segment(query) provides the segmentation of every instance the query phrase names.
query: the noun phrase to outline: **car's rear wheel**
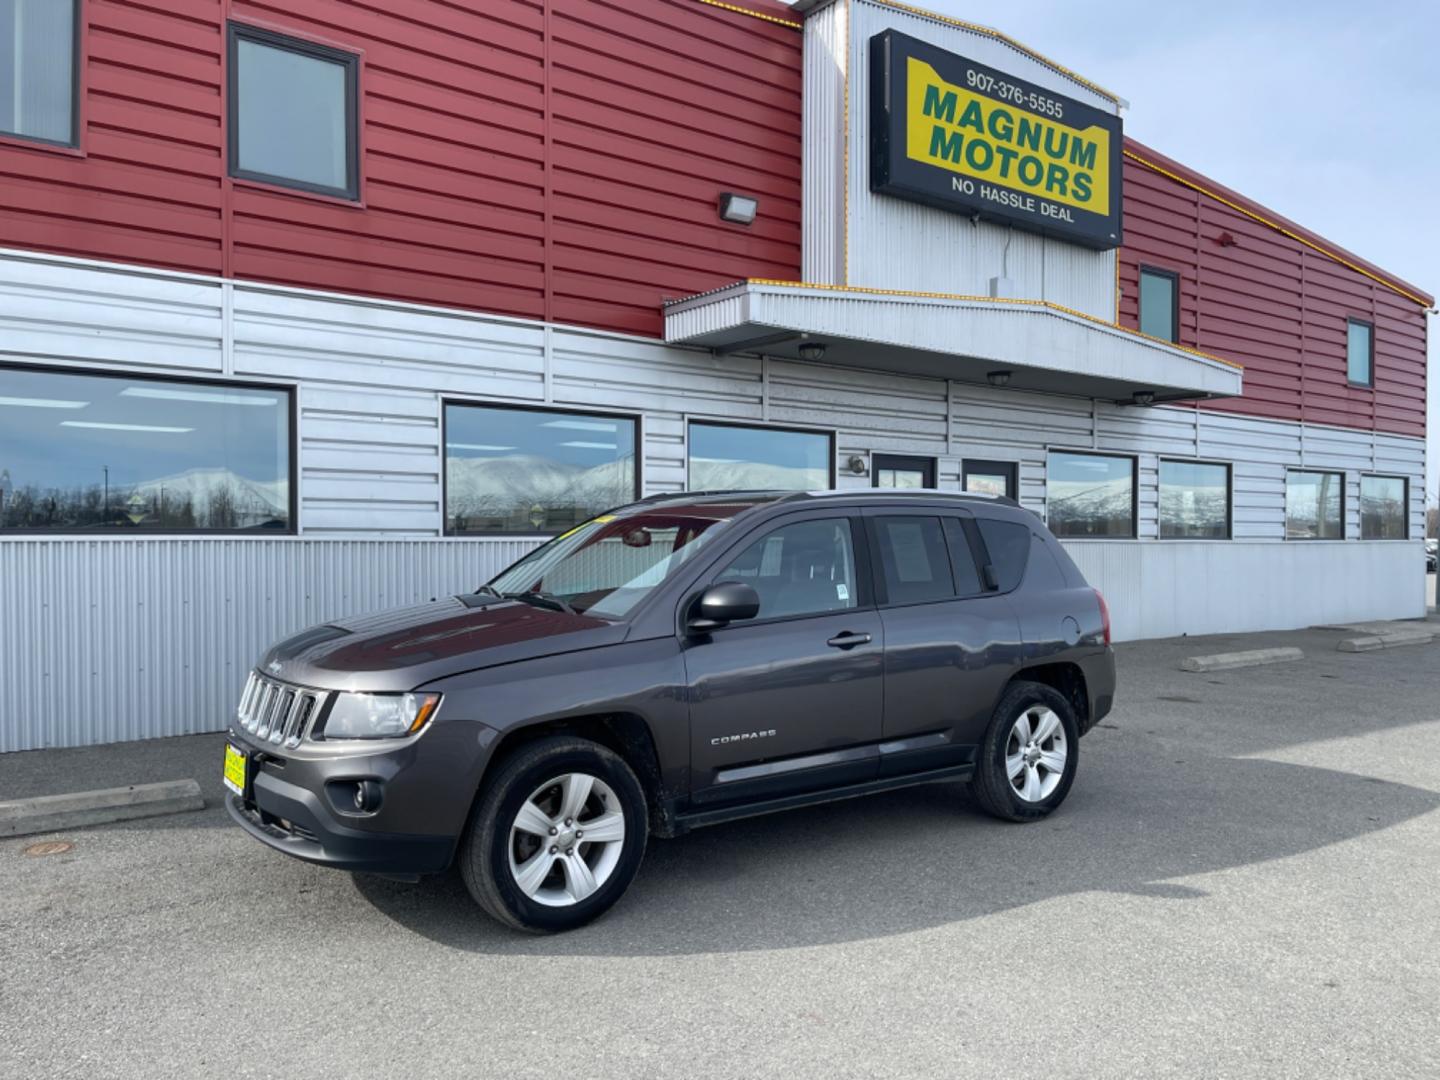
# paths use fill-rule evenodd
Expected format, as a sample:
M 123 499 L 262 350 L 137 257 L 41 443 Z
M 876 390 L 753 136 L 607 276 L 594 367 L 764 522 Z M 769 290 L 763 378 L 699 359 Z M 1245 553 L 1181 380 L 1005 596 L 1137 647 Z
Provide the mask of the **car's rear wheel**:
M 1078 763 L 1078 729 L 1073 708 L 1065 697 L 1047 685 L 1022 681 L 1012 684 L 997 705 L 981 748 L 972 787 L 979 804 L 993 816 L 1012 821 L 1032 821 L 1046 816 L 1063 802 L 1072 784 Z
M 543 933 L 571 929 L 591 921 L 610 908 L 626 890 L 638 870 L 647 841 L 648 819 L 644 790 L 624 760 L 600 744 L 572 737 L 549 737 L 523 746 L 501 765 L 479 800 L 460 854 L 461 874 L 473 898 L 494 918 L 517 929 Z

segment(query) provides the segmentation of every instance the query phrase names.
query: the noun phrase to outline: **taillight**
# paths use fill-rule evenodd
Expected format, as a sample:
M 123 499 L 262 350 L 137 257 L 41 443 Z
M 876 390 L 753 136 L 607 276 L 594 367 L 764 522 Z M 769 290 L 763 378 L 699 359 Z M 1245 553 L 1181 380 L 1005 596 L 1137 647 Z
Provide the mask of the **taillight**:
M 1111 643 L 1111 619 L 1108 605 L 1102 593 L 1097 589 L 1093 590 L 1098 604 L 1102 623 L 1103 641 L 1108 647 Z

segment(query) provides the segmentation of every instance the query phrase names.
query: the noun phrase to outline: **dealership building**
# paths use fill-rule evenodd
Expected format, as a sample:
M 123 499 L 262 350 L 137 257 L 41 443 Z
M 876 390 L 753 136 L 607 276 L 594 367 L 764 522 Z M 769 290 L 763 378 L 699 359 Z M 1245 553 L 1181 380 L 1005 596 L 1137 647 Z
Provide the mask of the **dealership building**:
M 0 752 L 223 728 L 253 660 L 271 639 L 329 618 L 471 590 L 539 542 L 616 503 L 686 488 L 923 486 L 1008 494 L 1043 516 L 1109 602 L 1119 640 L 1422 616 L 1427 293 L 1125 135 L 1122 98 L 1000 32 L 886 0 L 626 0 L 299 0 L 140 5 L 111 0 L 10 0 L 0 15 Z

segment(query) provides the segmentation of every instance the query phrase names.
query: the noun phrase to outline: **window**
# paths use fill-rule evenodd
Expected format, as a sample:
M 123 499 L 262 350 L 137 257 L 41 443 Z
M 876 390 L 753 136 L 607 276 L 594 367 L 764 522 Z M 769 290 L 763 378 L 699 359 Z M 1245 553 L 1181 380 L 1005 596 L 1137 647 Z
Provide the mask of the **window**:
M 1017 587 L 1024 577 L 1031 550 L 1031 530 L 1023 524 L 995 519 L 979 518 L 977 525 L 989 557 L 998 591 L 1009 592 Z
M 1229 465 L 1188 461 L 1162 460 L 1159 467 L 1159 534 L 1161 538 L 1204 539 L 1228 539 L 1231 534 L 1230 503 L 1230 469 Z
M 1179 278 L 1177 273 L 1141 266 L 1139 281 L 1139 320 L 1141 333 L 1170 342 L 1179 342 Z
M 905 489 L 935 488 L 935 462 L 933 458 L 875 454 L 872 459 L 872 486 L 876 488 Z
M 450 534 L 521 533 L 553 533 L 565 531 L 610 508 L 636 500 L 638 494 L 636 461 L 637 423 L 633 418 L 506 407 L 494 407 L 450 402 L 444 408 L 446 527 Z
M 1408 481 L 1402 477 L 1362 475 L 1360 480 L 1361 539 L 1408 539 Z
M 1344 538 L 1344 474 L 1339 472 L 1324 472 L 1294 470 L 1287 472 L 1286 487 L 1286 539 L 1327 539 L 1338 540 Z
M 715 582 L 741 581 L 753 585 L 760 597 L 759 619 L 823 613 L 857 607 L 854 555 L 849 521 L 831 519 L 802 522 L 780 527 L 753 543 L 736 559 L 713 578 Z
M 887 601 L 891 604 L 906 604 L 953 598 L 955 587 L 941 522 L 938 517 L 898 516 L 875 518 L 875 533 Z
M 1135 460 L 1131 457 L 1056 451 L 1049 455 L 1047 478 L 1047 518 L 1050 529 L 1058 537 L 1084 537 L 1132 538 L 1136 535 L 1135 476 Z
M 1372 323 L 1350 318 L 1347 322 L 1347 378 L 1352 385 L 1373 386 L 1374 327 Z
M 78 51 L 77 14 L 78 0 L 0 0 L 0 133 L 63 146 L 78 145 L 77 93 Z
M 832 487 L 833 438 L 830 434 L 785 429 L 692 422 L 689 427 L 689 487 L 693 490 L 820 490 Z
M 228 133 L 229 175 L 349 199 L 358 199 L 358 56 L 250 27 L 231 24 L 229 35 Z
M 119 535 L 139 531 L 288 530 L 292 529 L 290 392 L 276 388 L 0 367 L 0 528 L 12 530 L 96 530 Z
M 505 594 L 544 592 L 561 598 L 579 611 L 603 618 L 621 618 L 654 589 L 713 540 L 729 517 L 754 505 L 753 501 L 678 510 L 654 509 L 596 518 L 545 543 L 490 581 L 490 588 Z
M 1016 498 L 1017 485 L 1016 479 L 1017 465 L 1013 462 L 986 461 L 967 459 L 962 464 L 962 489 L 967 492 Z
M 943 521 L 957 596 L 974 596 L 983 591 L 973 550 L 961 521 L 954 517 L 945 517 Z

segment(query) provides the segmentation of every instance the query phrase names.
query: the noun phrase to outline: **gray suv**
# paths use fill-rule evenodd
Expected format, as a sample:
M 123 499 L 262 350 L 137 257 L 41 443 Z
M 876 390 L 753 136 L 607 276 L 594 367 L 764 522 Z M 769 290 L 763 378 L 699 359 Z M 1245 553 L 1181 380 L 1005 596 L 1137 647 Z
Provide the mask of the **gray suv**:
M 1076 775 L 1079 738 L 1111 709 L 1116 679 L 1106 605 L 1037 516 L 1004 499 L 940 492 L 698 493 L 651 498 L 601 515 L 542 545 L 472 594 L 316 626 L 273 646 L 248 679 L 224 752 L 229 813 L 252 836 L 280 851 L 317 864 L 411 879 L 458 864 L 469 891 L 488 914 L 517 929 L 554 932 L 584 924 L 615 904 L 635 876 L 648 840 L 752 815 L 932 781 L 968 781 L 979 806 L 1006 821 L 1038 820 L 1062 803 Z

